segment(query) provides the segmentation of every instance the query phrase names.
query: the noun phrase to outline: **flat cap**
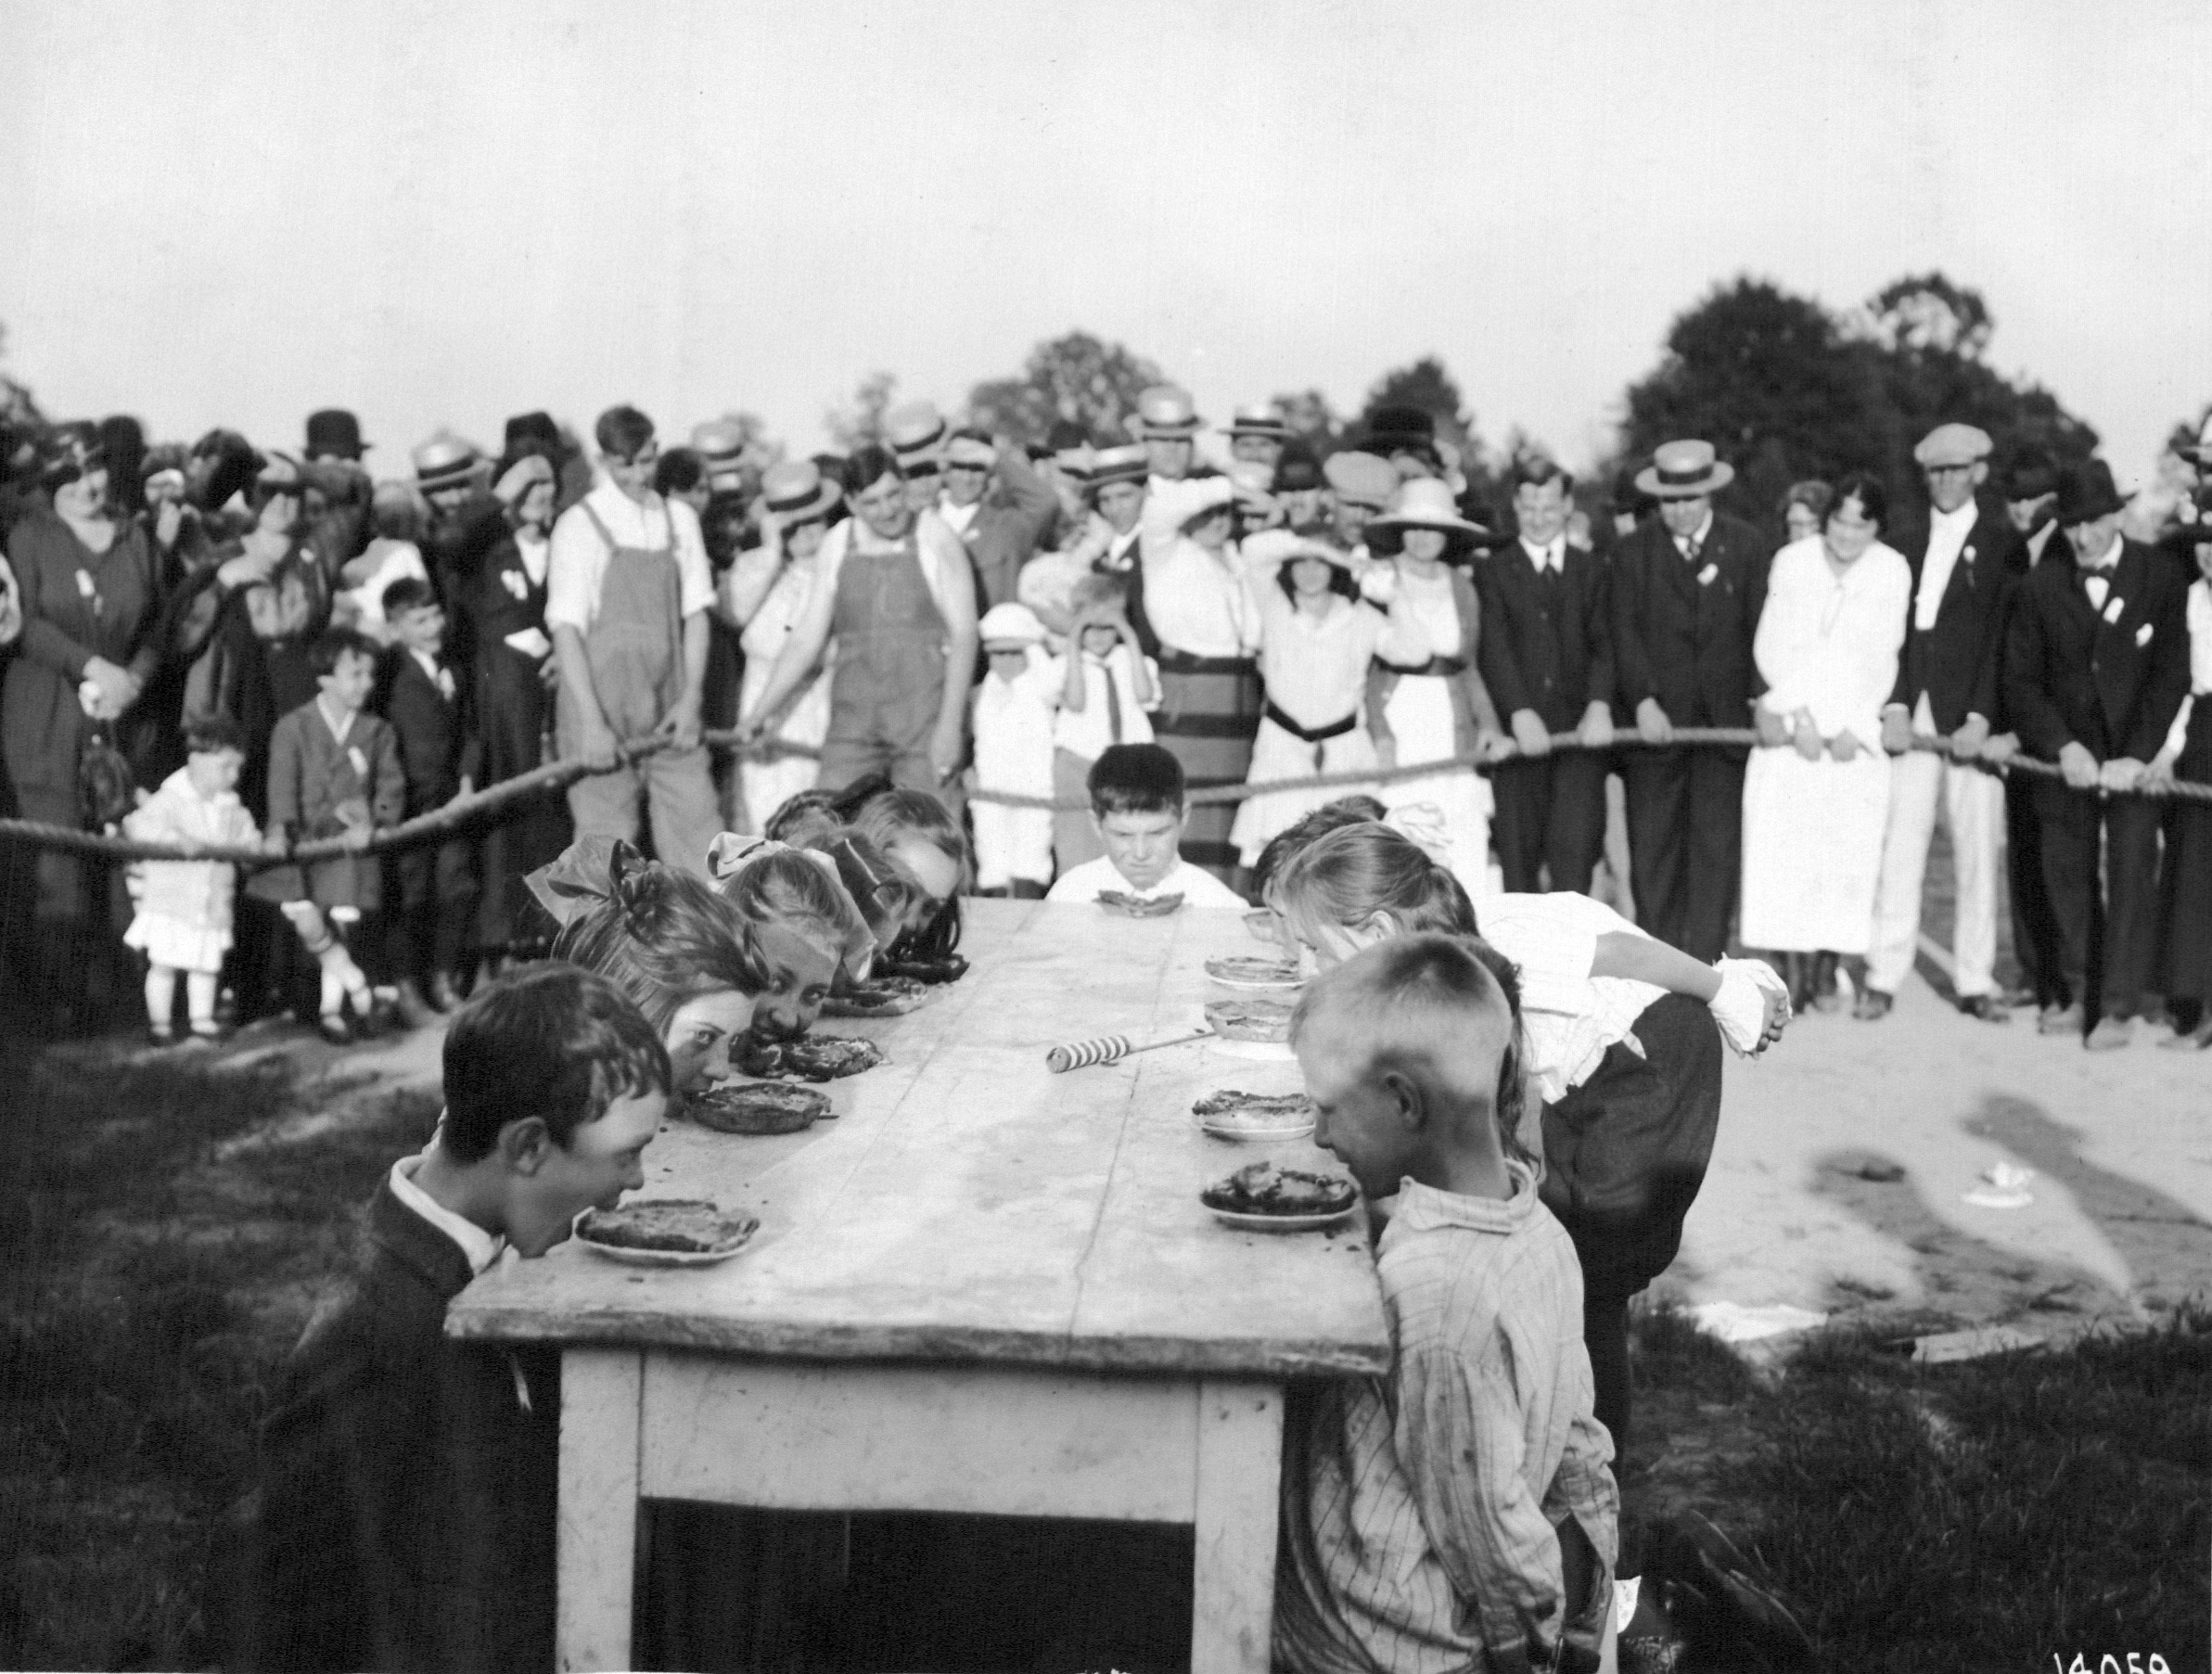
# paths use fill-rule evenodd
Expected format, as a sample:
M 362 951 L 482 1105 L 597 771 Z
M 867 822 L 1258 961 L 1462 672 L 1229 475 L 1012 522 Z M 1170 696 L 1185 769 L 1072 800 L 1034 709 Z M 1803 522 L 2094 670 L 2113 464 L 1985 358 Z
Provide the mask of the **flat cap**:
M 1972 465 L 1986 459 L 1992 451 L 1992 441 L 1987 432 L 1975 426 L 1953 422 L 1938 426 L 1920 441 L 1913 452 L 1915 462 L 1924 469 Z

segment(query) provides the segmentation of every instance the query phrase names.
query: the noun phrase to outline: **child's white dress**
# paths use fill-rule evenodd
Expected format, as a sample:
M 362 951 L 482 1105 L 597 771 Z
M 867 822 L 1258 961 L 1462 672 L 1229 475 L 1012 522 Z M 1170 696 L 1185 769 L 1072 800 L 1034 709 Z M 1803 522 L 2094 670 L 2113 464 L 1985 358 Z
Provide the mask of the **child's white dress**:
M 189 972 L 216 973 L 231 942 L 237 868 L 229 863 L 211 861 L 147 861 L 136 863 L 136 912 L 123 938 L 125 944 L 144 951 L 155 965 Z M 235 790 L 204 799 L 191 781 L 188 768 L 173 772 L 149 799 L 123 820 L 124 833 L 133 839 L 152 842 L 193 841 L 248 846 L 258 844 L 261 834 Z
M 1011 682 L 990 672 L 974 696 L 975 787 L 1049 799 L 1054 795 L 1055 687 L 1049 675 L 1055 664 L 1032 648 L 1026 672 Z M 1053 876 L 1053 813 L 1049 808 L 1017 808 L 977 799 L 972 802 L 978 888 L 999 889 L 1017 878 L 1046 885 Z

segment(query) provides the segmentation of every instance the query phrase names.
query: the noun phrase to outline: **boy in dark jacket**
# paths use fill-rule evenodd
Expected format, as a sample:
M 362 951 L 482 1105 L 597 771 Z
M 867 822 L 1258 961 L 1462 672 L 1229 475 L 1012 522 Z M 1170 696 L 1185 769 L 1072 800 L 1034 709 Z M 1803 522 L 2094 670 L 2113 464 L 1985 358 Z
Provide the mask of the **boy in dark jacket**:
M 458 1012 L 444 1046 L 445 1112 L 427 1149 L 397 1162 L 367 1207 L 363 1246 L 344 1287 L 319 1307 L 282 1373 L 262 1434 L 262 1482 L 234 1555 L 238 1586 L 224 1666 L 236 1669 L 545 1670 L 553 1668 L 559 1370 L 556 1353 L 448 1339 L 442 1333 L 448 1303 L 509 1247 L 534 1258 L 566 1238 L 573 1217 L 642 1185 L 641 1153 L 658 1127 L 671 1082 L 668 1056 L 652 1027 L 610 981 L 569 965 L 532 965 L 489 986 Z
M 382 712 L 396 735 L 406 784 L 404 814 L 409 820 L 436 810 L 474 789 L 481 756 L 466 695 L 445 656 L 447 617 L 428 583 L 406 576 L 387 585 L 380 603 L 396 643 L 385 657 Z M 399 901 L 390 946 L 403 1015 L 414 1027 L 454 1007 L 477 892 L 478 839 L 458 835 L 398 851 L 390 861 Z

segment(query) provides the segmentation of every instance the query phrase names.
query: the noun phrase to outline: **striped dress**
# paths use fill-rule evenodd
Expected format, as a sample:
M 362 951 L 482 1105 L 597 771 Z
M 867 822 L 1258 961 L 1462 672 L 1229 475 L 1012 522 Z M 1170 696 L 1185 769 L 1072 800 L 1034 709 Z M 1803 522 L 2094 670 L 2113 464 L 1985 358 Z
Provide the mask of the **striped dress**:
M 1151 718 L 1156 739 L 1180 760 L 1190 790 L 1245 783 L 1264 704 L 1256 654 L 1260 641 L 1260 607 L 1232 546 L 1218 556 L 1183 538 L 1144 574 L 1144 609 L 1158 640 L 1161 702 Z M 1231 836 L 1236 805 L 1224 802 L 1192 807 L 1180 851 L 1184 859 L 1228 882 L 1239 858 Z

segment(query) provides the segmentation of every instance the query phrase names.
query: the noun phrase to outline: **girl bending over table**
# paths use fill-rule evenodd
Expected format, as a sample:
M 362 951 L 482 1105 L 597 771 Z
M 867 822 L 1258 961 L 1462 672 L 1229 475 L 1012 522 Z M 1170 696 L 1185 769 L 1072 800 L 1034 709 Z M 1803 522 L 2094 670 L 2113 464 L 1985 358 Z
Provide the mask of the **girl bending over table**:
M 748 925 L 769 973 L 769 985 L 756 1002 L 750 1032 L 766 1040 L 792 1039 L 807 1032 L 830 994 L 846 982 L 865 978 L 877 945 L 868 922 L 839 876 L 839 859 L 831 852 L 791 847 L 770 839 L 723 833 L 708 850 L 707 863 L 716 889 Z
M 661 1037 L 671 1057 L 676 1098 L 696 1091 L 727 1068 L 730 1045 L 748 1030 L 757 998 L 770 986 L 768 971 L 748 926 L 733 906 L 699 877 L 646 859 L 627 841 L 601 837 L 577 840 L 559 859 L 525 878 L 532 893 L 559 924 L 550 954 L 610 978 L 635 1003 Z
M 798 847 L 817 848 L 837 827 L 847 826 L 879 851 L 907 895 L 896 939 L 882 949 L 886 963 L 946 961 L 953 958 L 963 930 L 959 890 L 970 873 L 965 834 L 942 802 L 927 792 L 895 786 L 880 773 L 858 781 L 837 793 L 810 792 L 790 799 L 767 824 L 768 837 Z

